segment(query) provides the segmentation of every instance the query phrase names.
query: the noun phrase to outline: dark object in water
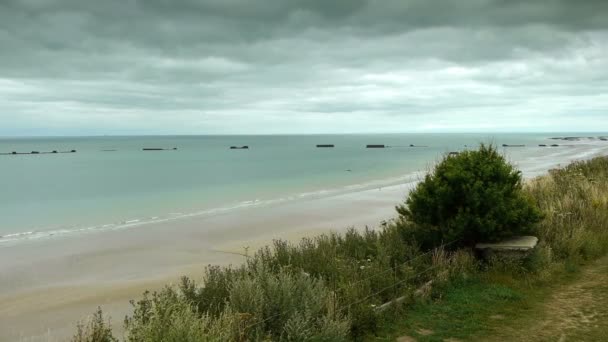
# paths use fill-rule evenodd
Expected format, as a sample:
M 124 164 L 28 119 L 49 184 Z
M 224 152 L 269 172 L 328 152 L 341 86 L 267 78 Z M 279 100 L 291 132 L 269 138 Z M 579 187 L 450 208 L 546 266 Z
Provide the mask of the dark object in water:
M 510 145 L 506 144 L 502 144 L 503 147 L 524 147 L 526 146 L 522 144 Z
M 555 140 L 573 141 L 579 141 L 580 139 L 584 139 L 584 137 L 575 137 L 569 136 L 571 137 L 555 137 L 549 138 Z M 589 139 L 593 139 L 593 137 L 588 137 Z
M 429 147 L 427 146 L 417 145 L 411 144 L 410 143 L 409 147 Z
M 459 152 L 452 151 L 454 152 L 449 152 L 448 156 L 455 156 L 459 155 Z
M 370 144 L 366 145 L 366 148 L 385 148 L 386 146 L 382 144 Z
M 32 155 L 49 154 L 68 153 L 73 153 L 77 151 L 75 150 L 68 151 L 62 152 L 60 152 L 56 150 L 51 150 L 53 151 L 42 151 L 44 152 L 37 151 L 25 152 L 21 152 L 13 151 L 9 153 L 0 153 L 0 155 Z
M 537 146 L 541 147 L 545 147 L 548 145 L 544 144 L 540 144 Z
M 559 147 L 559 145 L 557 144 L 552 144 L 551 147 Z
M 598 138 L 602 141 L 608 141 L 608 138 L 600 137 L 602 138 Z
M 344 171 L 351 172 L 353 171 L 351 169 L 348 169 Z
M 333 144 L 317 144 L 316 147 L 319 148 L 332 148 L 336 146 Z
M 146 151 L 156 151 L 173 150 L 177 150 L 177 148 L 144 148 L 141 150 Z M 74 150 L 73 152 L 75 152 Z
M 240 147 L 236 146 L 231 146 L 230 149 L 249 149 L 249 146 L 245 145 Z
M 105 149 L 100 151 L 107 152 L 113 152 L 118 150 L 115 149 Z

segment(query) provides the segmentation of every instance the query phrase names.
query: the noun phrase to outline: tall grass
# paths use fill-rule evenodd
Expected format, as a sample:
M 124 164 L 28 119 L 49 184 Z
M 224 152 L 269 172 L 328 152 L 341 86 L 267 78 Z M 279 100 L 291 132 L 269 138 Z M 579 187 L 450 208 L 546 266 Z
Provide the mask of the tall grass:
M 596 258 L 608 252 L 608 157 L 601 157 L 583 162 L 575 162 L 563 168 L 550 171 L 548 176 L 540 177 L 529 183 L 527 189 L 535 199 L 545 216 L 543 221 L 538 225 L 537 235 L 546 247 L 551 249 L 553 255 L 556 259 L 574 261 Z
M 303 239 L 297 244 L 277 240 L 270 246 L 260 249 L 239 267 L 210 266 L 205 269 L 203 282 L 199 284 L 185 277 L 180 284 L 152 294 L 146 293 L 139 301 L 133 302 L 134 313 L 125 319 L 125 341 L 305 341 L 309 340 L 330 341 L 350 340 L 374 333 L 380 316 L 375 308 L 379 305 L 401 296 L 412 296 L 415 289 L 432 280 L 434 293 L 454 281 L 479 273 L 478 263 L 470 250 L 463 249 L 455 251 L 439 248 L 423 253 L 412 237 L 412 230 L 420 229 L 410 222 L 399 220 L 384 225 L 379 229 L 349 230 L 343 234 L 331 233 Z M 542 243 L 532 256 L 522 262 L 521 267 L 533 272 L 548 269 L 554 264 L 596 258 L 608 252 L 608 158 L 597 158 L 586 162 L 578 162 L 529 182 L 525 189 L 543 211 L 543 220 L 535 230 Z M 80 325 L 75 341 L 111 341 L 110 331 L 100 312 L 89 325 Z

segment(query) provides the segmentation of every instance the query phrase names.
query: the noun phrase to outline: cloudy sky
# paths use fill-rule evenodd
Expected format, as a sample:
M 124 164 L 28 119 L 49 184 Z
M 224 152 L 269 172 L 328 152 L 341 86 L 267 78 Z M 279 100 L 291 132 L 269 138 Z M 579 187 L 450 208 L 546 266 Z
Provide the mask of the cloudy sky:
M 182 0 L 0 0 L 0 135 L 177 134 L 403 132 L 574 131 L 608 131 L 608 0 Z

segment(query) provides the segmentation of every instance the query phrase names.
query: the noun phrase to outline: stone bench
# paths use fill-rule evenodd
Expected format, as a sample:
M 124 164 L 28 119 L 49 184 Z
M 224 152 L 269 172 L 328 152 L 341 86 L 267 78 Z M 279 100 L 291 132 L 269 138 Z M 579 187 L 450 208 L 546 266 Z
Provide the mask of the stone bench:
M 538 245 L 538 238 L 533 236 L 517 236 L 493 243 L 477 243 L 474 248 L 479 252 L 484 259 L 488 260 L 493 257 L 512 259 L 520 259 L 525 257 Z

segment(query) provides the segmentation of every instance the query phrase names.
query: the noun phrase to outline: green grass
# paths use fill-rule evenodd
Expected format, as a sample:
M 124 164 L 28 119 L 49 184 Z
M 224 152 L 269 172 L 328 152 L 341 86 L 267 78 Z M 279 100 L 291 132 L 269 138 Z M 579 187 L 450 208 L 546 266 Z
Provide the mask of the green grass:
M 556 274 L 548 281 L 530 283 L 523 279 L 496 274 L 482 275 L 453 284 L 443 291 L 440 297 L 430 301 L 418 301 L 395 315 L 395 311 L 387 313 L 377 336 L 367 336 L 366 341 L 392 341 L 401 336 L 410 336 L 421 342 L 428 341 L 443 341 L 450 338 L 464 341 L 477 340 L 485 336 L 499 335 L 504 323 L 516 326 L 525 326 L 541 314 L 543 304 L 557 286 L 576 280 L 578 272 L 569 272 L 565 270 Z
M 464 282 L 453 286 L 439 299 L 429 303 L 420 302 L 412 305 L 397 323 L 387 322 L 384 327 L 385 331 L 375 340 L 388 341 L 394 341 L 396 337 L 403 335 L 414 337 L 419 341 L 442 341 L 448 338 L 468 339 L 479 332 L 486 331 L 494 324 L 489 316 L 496 315 L 509 316 L 512 308 L 519 307 L 526 302 L 524 294 L 517 290 L 500 284 L 490 284 L 477 279 Z
M 441 295 L 433 301 L 425 303 L 416 303 L 406 308 L 402 314 L 388 314 L 376 336 L 367 339 L 393 341 L 398 336 L 410 336 L 419 341 L 441 341 L 445 339 L 472 340 L 488 339 L 492 341 L 530 339 L 513 333 L 521 328 L 535 325 L 538 318 L 552 314 L 543 311 L 543 306 L 557 287 L 573 282 L 580 276 L 580 267 L 600 258 L 608 252 L 608 158 L 602 157 L 583 162 L 575 162 L 560 170 L 552 170 L 549 175 L 540 177 L 527 184 L 525 189 L 539 206 L 544 216 L 535 233 L 541 242 L 533 255 L 521 264 L 495 264 L 466 282 L 456 282 L 437 292 Z M 579 325 L 570 332 L 579 339 L 591 341 L 602 340 L 608 328 L 599 323 L 594 325 Z M 608 298 L 608 289 L 603 285 L 585 288 L 583 293 L 598 298 Z M 600 322 L 608 320 L 608 309 L 601 305 L 595 309 L 594 315 L 603 317 Z M 555 327 L 553 333 L 561 334 L 560 327 Z M 540 335 L 546 332 L 534 331 Z

